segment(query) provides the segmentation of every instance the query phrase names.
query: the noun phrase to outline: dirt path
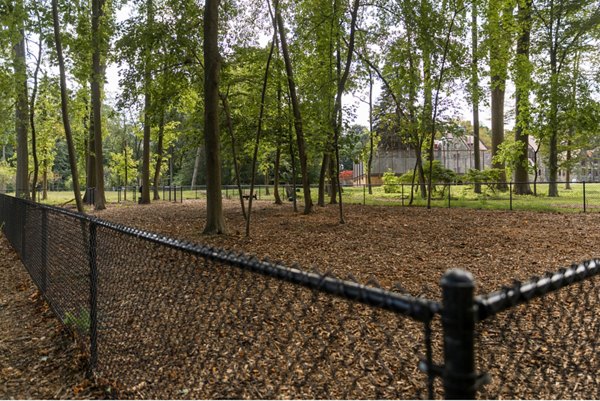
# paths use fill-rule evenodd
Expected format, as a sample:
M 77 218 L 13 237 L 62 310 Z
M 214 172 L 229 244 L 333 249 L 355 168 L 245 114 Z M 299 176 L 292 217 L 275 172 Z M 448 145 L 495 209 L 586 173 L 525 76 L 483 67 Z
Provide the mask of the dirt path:
M 91 387 L 85 376 L 85 367 L 79 352 L 69 333 L 64 330 L 47 305 L 40 297 L 39 293 L 19 259 L 4 236 L 0 234 L 0 399 L 94 399 L 103 398 L 104 394 L 97 388 Z

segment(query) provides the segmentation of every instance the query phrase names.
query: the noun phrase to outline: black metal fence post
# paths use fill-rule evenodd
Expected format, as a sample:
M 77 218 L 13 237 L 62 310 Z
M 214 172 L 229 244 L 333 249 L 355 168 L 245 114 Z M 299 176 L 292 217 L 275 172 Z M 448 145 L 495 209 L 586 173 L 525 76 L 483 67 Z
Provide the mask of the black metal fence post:
M 448 183 L 448 208 L 451 208 L 451 183 Z
M 474 399 L 476 394 L 476 386 L 477 376 L 475 371 L 474 350 L 475 311 L 473 295 L 475 284 L 471 274 L 461 270 L 454 269 L 447 272 L 442 279 L 441 284 L 443 291 L 443 302 L 442 321 L 444 336 L 444 357 L 445 361 L 443 373 L 444 397 L 448 399 Z
M 47 288 L 47 254 L 48 232 L 48 214 L 47 209 L 43 208 L 42 207 L 41 212 L 42 219 L 41 217 L 41 281 L 40 285 L 42 293 L 45 297 Z
M 404 185 L 402 182 L 401 187 L 401 201 L 403 207 L 404 205 Z
M 183 203 L 183 184 L 180 188 L 180 203 Z
M 510 199 L 509 208 L 512 212 L 513 209 L 513 191 L 512 189 L 513 185 L 512 180 L 509 184 L 509 195 Z
M 587 182 L 583 181 L 583 208 L 585 214 L 586 212 L 586 183 Z
M 92 376 L 93 372 L 96 367 L 97 361 L 97 294 L 98 276 L 96 255 L 97 257 L 97 227 L 95 221 L 91 220 L 89 228 L 89 248 L 88 252 L 90 272 L 90 360 L 88 368 L 88 376 Z
M 366 205 L 366 184 L 364 184 L 363 187 L 363 205 Z

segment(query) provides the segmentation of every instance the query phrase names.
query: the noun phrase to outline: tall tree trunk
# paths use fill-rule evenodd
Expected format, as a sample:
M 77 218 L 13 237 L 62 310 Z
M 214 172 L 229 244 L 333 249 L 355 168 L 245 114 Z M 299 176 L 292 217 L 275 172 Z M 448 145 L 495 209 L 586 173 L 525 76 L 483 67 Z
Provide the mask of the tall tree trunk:
M 503 8 L 500 1 L 490 2 L 488 19 L 490 28 L 490 63 L 491 107 L 492 152 L 492 158 L 498 154 L 500 144 L 504 141 L 504 109 L 505 87 L 508 64 L 508 49 L 510 45 L 505 19 L 512 13 L 512 5 L 504 4 Z M 506 176 L 504 170 L 500 175 L 501 184 L 497 187 L 502 190 L 506 189 Z M 493 162 L 492 167 L 498 169 L 504 169 L 504 164 L 500 162 Z
M 62 116 L 64 128 L 68 149 L 70 166 L 72 178 L 74 195 L 77 209 L 80 213 L 83 213 L 83 206 L 80 191 L 77 166 L 68 110 L 68 95 L 67 91 L 65 70 L 62 49 L 58 11 L 58 0 L 52 0 L 52 10 L 54 33 L 54 37 L 59 67 L 60 79 L 61 107 Z
M 241 185 L 240 172 L 238 159 L 236 147 L 236 143 L 230 109 L 228 99 L 228 94 L 222 95 L 220 95 L 226 120 L 226 125 L 228 132 L 230 136 L 231 143 L 232 157 L 233 161 L 236 184 L 238 190 L 238 194 L 244 220 L 246 220 L 247 216 L 245 207 L 245 203 L 243 197 L 243 191 Z
M 274 167 L 274 189 L 273 187 L 274 195 L 274 203 L 278 205 L 282 205 L 282 202 L 279 191 L 280 169 L 281 150 L 281 146 L 279 143 L 277 146 Z
M 275 17 L 279 32 L 282 53 L 284 60 L 294 118 L 294 122 L 302 176 L 302 183 L 304 194 L 304 214 L 309 214 L 312 209 L 312 203 L 309 177 L 308 172 L 307 159 L 300 107 L 296 90 L 292 66 L 287 45 L 287 41 L 283 21 L 278 4 L 275 5 Z
M 558 171 L 558 78 L 557 57 L 556 52 L 553 48 L 550 59 L 551 68 L 550 91 L 550 127 L 549 150 L 549 188 L 548 197 L 558 197 L 557 173 Z
M 144 56 L 144 118 L 143 141 L 142 170 L 142 176 L 140 204 L 150 204 L 150 142 L 152 118 L 151 119 L 152 97 L 151 91 L 152 71 L 151 65 L 152 61 L 152 51 L 153 43 L 147 39 L 145 43 Z M 152 32 L 154 19 L 154 13 L 153 0 L 146 0 L 146 28 L 147 32 Z M 155 189 L 154 197 L 156 198 L 157 193 Z
M 293 113 L 289 112 L 290 117 L 288 120 L 288 137 L 289 149 L 291 161 L 292 175 L 291 180 L 293 195 L 292 194 L 293 211 L 298 212 L 296 196 L 296 161 L 295 157 L 293 135 L 292 124 L 291 117 Z M 291 100 L 288 100 L 288 109 L 291 109 Z
M 157 160 L 154 173 L 153 182 L 153 193 L 153 200 L 160 200 L 159 189 L 158 191 L 159 186 L 160 174 L 162 164 L 163 154 L 164 129 L 165 125 L 165 111 L 163 110 L 160 115 L 159 124 L 158 138 L 157 149 Z
M 371 178 L 372 163 L 373 159 L 374 149 L 374 135 L 373 112 L 373 78 L 371 69 L 368 70 L 369 76 L 369 154 L 367 164 L 367 179 L 368 191 L 371 196 L 373 194 Z
M 95 155 L 96 161 L 96 187 L 94 195 L 95 205 L 95 210 L 102 210 L 106 208 L 105 203 L 104 179 L 102 139 L 102 91 L 104 80 L 104 69 L 101 60 L 102 43 L 104 39 L 100 29 L 100 21 L 104 15 L 104 10 L 105 0 L 92 0 L 92 71 L 91 94 L 93 118 Z
M 326 149 L 323 153 L 323 156 L 321 164 L 321 168 L 319 178 L 318 198 L 317 203 L 318 206 L 323 207 L 325 206 L 325 183 L 328 170 L 329 172 L 330 159 L 329 146 L 330 145 L 326 144 Z
M 204 128 L 206 164 L 207 200 L 207 219 L 203 234 L 222 234 L 226 232 L 225 222 L 222 205 L 220 141 L 219 128 L 219 96 L 220 58 L 218 46 L 218 16 L 220 0 L 206 0 L 204 12 L 204 41 L 203 45 L 205 78 L 204 87 L 204 103 L 205 107 L 204 116 L 205 120 Z
M 39 164 L 37 152 L 37 140 L 35 120 L 35 115 L 36 99 L 38 88 L 38 76 L 41 64 L 42 50 L 42 45 L 43 41 L 40 39 L 38 45 L 38 51 L 36 63 L 36 66 L 33 77 L 34 81 L 30 104 L 30 121 L 31 133 L 32 153 L 34 166 L 31 188 L 31 197 L 35 202 L 38 182 L 39 168 Z M 42 37 L 42 20 L 37 7 L 36 12 L 38 20 L 38 33 L 40 38 Z
M 478 71 L 479 65 L 478 47 L 479 42 L 478 35 L 478 17 L 477 0 L 472 0 L 471 15 L 471 28 L 472 50 L 471 73 L 472 114 L 473 126 L 473 146 L 474 166 L 476 170 L 482 170 L 481 162 L 479 128 L 480 130 L 479 113 L 479 101 L 480 97 L 479 82 L 479 75 Z M 474 192 L 478 194 L 481 193 L 481 186 L 479 183 L 475 183 Z
M 197 178 L 199 169 L 202 150 L 203 149 L 200 145 L 197 149 L 195 159 L 193 172 L 191 184 L 192 191 L 197 184 Z
M 431 134 L 429 148 L 429 166 L 428 189 L 427 208 L 431 209 L 431 204 L 433 173 L 434 147 L 434 141 L 436 129 L 436 122 L 438 114 L 439 101 L 439 97 L 443 80 L 443 77 L 446 70 L 446 64 L 450 43 L 450 38 L 459 10 L 454 10 L 450 26 L 449 26 L 444 44 L 444 50 L 436 87 L 435 99 L 433 105 L 433 114 L 431 122 Z
M 517 161 L 515 171 L 515 177 L 514 192 L 521 195 L 532 194 L 532 192 L 529 184 L 528 137 L 530 114 L 529 89 L 531 85 L 531 71 L 529 58 L 531 25 L 531 12 L 532 0 L 524 0 L 518 2 L 518 19 L 519 35 L 517 39 L 516 60 L 516 71 L 517 75 L 516 79 L 515 108 L 516 115 L 515 136 L 515 141 L 519 146 L 521 152 Z
M 277 95 L 277 128 L 279 132 L 277 143 L 276 155 L 274 169 L 274 203 L 278 205 L 282 205 L 282 202 L 279 191 L 280 171 L 280 166 L 282 147 L 283 129 L 282 124 L 282 95 L 281 80 L 278 80 Z
M 93 200 L 92 191 L 95 190 L 96 184 L 96 167 L 95 146 L 94 131 L 94 119 L 91 104 L 91 98 L 90 101 L 90 108 L 88 110 L 86 101 L 86 111 L 89 111 L 89 120 L 89 125 L 87 131 L 88 138 L 86 152 L 86 187 L 84 197 L 84 202 L 89 203 Z
M 350 71 L 354 49 L 355 40 L 356 22 L 358 16 L 359 0 L 354 0 L 351 13 L 350 36 L 348 43 L 348 47 L 344 69 L 337 87 L 337 92 L 332 121 L 334 129 L 334 144 L 336 164 L 336 175 L 335 179 L 338 185 L 339 209 L 339 219 L 340 224 L 344 224 L 342 188 L 339 181 L 340 169 L 339 139 L 341 134 L 342 126 L 342 97 Z M 338 43 L 338 55 L 340 47 Z
M 29 199 L 28 154 L 28 122 L 29 112 L 26 61 L 25 36 L 24 24 L 19 21 L 18 38 L 13 46 L 13 66 L 14 68 L 16 101 L 15 108 L 15 117 L 17 148 L 16 197 Z M 16 17 L 21 21 L 25 14 L 23 7 L 23 0 L 16 1 L 15 11 Z
M 270 65 L 274 53 L 276 38 L 277 40 L 277 26 L 274 26 L 274 30 L 273 39 L 271 43 L 270 49 L 266 64 L 261 95 L 261 100 L 259 110 L 259 114 L 255 142 L 253 158 L 248 208 L 248 212 L 246 220 L 246 229 L 245 234 L 248 238 L 250 235 L 250 228 L 251 214 L 254 192 L 254 188 L 256 176 L 256 168 L 261 135 L 262 135 L 262 126 L 264 111 L 267 88 Z M 269 174 L 265 174 L 266 177 Z

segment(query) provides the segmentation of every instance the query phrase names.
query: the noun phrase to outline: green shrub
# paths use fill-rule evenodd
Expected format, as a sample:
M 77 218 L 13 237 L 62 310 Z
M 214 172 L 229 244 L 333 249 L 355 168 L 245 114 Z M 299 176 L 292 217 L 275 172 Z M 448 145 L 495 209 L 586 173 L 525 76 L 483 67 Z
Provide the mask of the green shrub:
M 390 169 L 383 174 L 382 178 L 384 186 L 384 193 L 398 193 L 401 191 L 400 186 L 402 182 L 400 177 L 396 176 L 396 174 Z

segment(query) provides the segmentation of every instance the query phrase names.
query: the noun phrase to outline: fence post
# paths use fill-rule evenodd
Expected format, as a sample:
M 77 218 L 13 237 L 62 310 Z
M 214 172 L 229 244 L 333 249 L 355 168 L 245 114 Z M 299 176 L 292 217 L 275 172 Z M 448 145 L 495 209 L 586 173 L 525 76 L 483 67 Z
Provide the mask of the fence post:
M 404 185 L 402 182 L 401 187 L 401 198 L 402 206 L 404 206 Z
M 451 183 L 448 183 L 448 208 L 451 208 Z
M 183 184 L 180 188 L 180 203 L 183 203 Z
M 21 250 L 20 255 L 23 262 L 26 268 L 30 268 L 27 265 L 26 242 L 27 236 L 27 205 L 23 202 L 19 202 L 22 208 L 21 217 L 22 221 L 20 226 L 21 230 Z
M 90 360 L 88 368 L 88 376 L 91 377 L 96 366 L 97 362 L 97 288 L 98 282 L 97 259 L 97 225 L 92 219 L 89 223 L 89 248 L 88 252 L 90 272 Z
M 48 226 L 48 220 L 47 211 L 44 207 L 41 210 L 42 219 L 41 220 L 41 276 L 42 274 L 40 286 L 42 293 L 45 297 L 47 289 L 47 258 Z
M 475 371 L 474 352 L 474 339 L 475 315 L 473 295 L 475 284 L 471 274 L 461 270 L 454 269 L 447 272 L 442 279 L 441 284 L 443 292 L 443 302 L 442 321 L 444 337 L 444 357 L 445 361 L 443 373 L 444 399 L 475 399 L 477 375 Z
M 363 187 L 363 205 L 366 205 L 366 184 L 364 184 Z
M 513 209 L 513 194 L 512 187 L 513 185 L 512 180 L 509 184 L 509 189 L 510 205 L 509 207 L 512 212 Z
M 583 208 L 585 214 L 586 212 L 586 183 L 587 182 L 583 181 Z

